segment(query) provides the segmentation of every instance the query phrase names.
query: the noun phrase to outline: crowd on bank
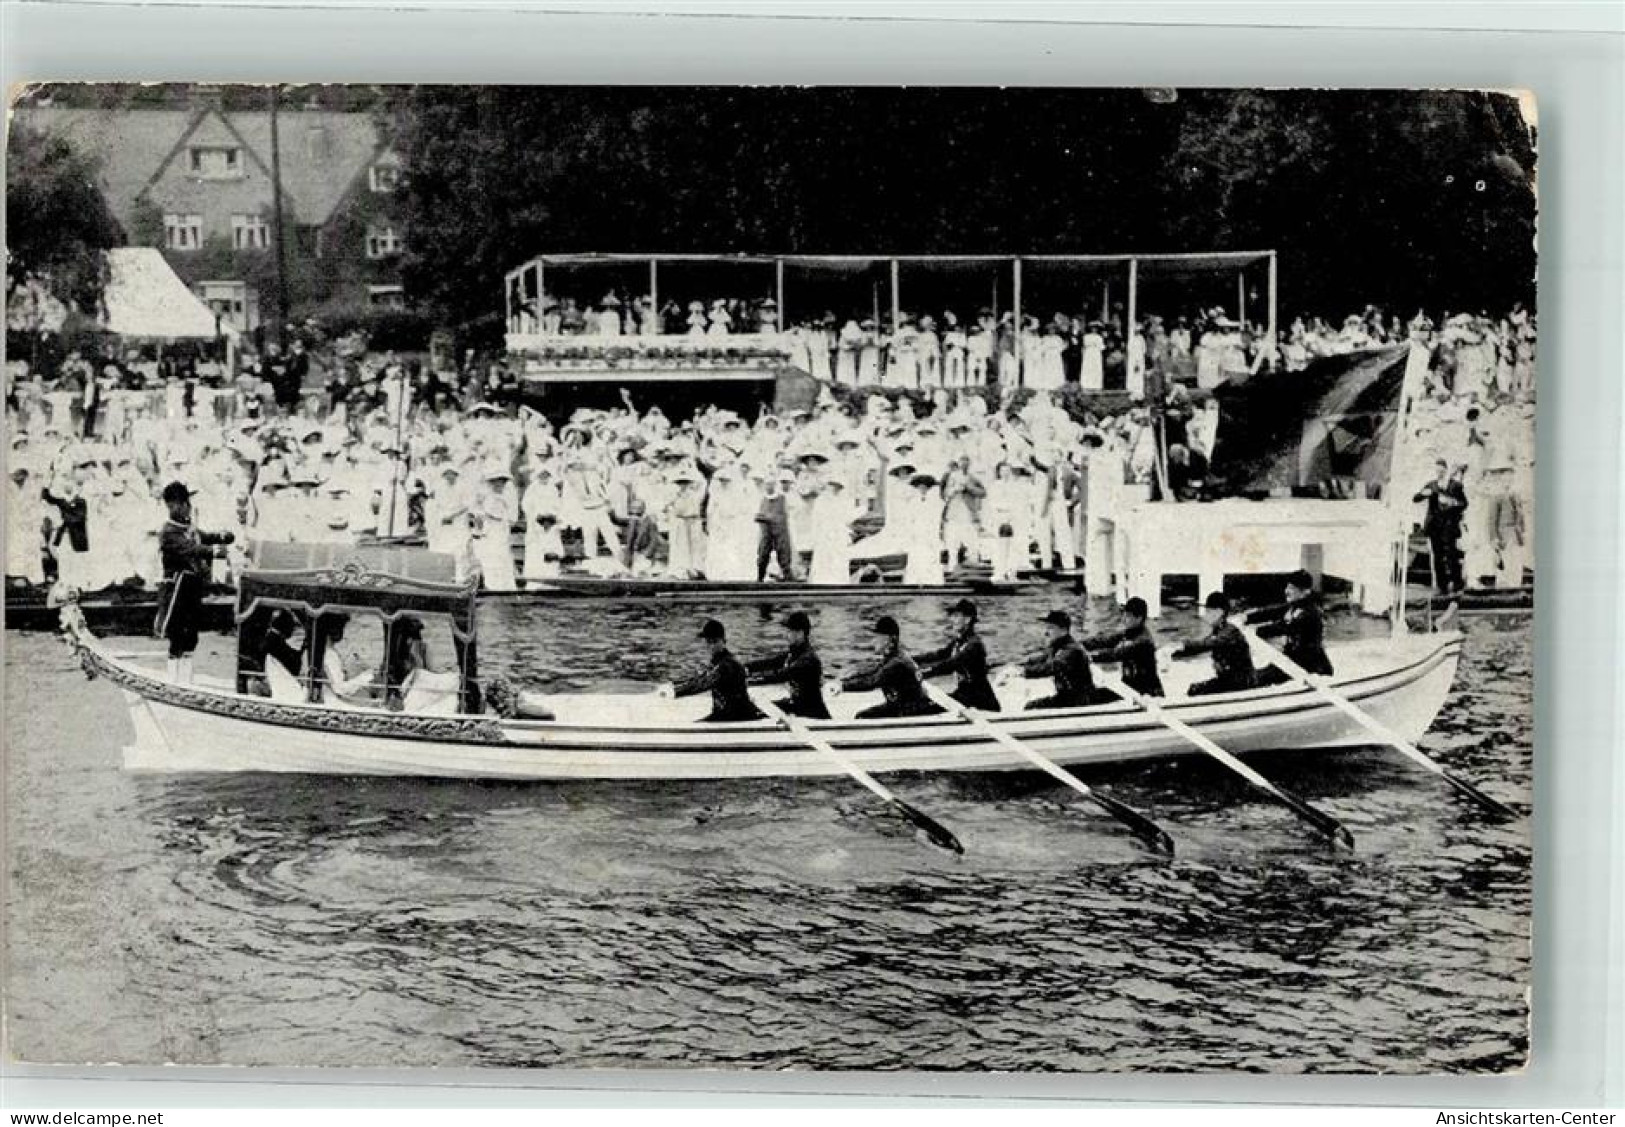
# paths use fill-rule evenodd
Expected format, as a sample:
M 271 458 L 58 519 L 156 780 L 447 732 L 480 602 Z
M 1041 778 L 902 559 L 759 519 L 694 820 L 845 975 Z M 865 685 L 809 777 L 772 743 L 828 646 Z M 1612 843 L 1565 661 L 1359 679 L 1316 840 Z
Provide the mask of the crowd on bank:
M 656 409 L 583 410 L 559 426 L 512 404 L 516 383 L 501 364 L 468 363 L 458 374 L 392 361 L 329 366 L 324 384 L 298 342 L 285 357 L 270 349 L 231 380 L 195 367 L 135 375 L 74 356 L 48 381 L 15 369 L 7 400 L 10 441 L 6 575 L 37 585 L 52 576 L 81 589 L 158 577 L 159 490 L 172 479 L 190 484 L 202 524 L 235 533 L 236 548 L 218 566 L 224 579 L 253 539 L 353 541 L 414 535 L 479 567 L 487 586 L 501 590 L 575 566 L 590 572 L 726 580 L 797 579 L 834 584 L 896 568 L 912 583 L 939 583 L 954 567 L 976 565 L 1005 580 L 1028 567 L 1112 570 L 1112 524 L 1122 507 L 1152 494 L 1158 457 L 1147 403 L 1103 418 L 1070 414 L 1055 396 L 933 386 L 927 408 L 883 394 L 837 395 L 826 385 L 812 411 L 750 418 L 712 407 L 675 421 Z M 1439 329 L 1420 317 L 1406 330 L 1413 348 L 1427 352 L 1427 393 L 1415 413 L 1408 463 L 1395 468 L 1396 487 L 1414 488 L 1441 584 L 1521 582 L 1531 537 L 1534 318 L 1517 309 L 1505 319 L 1445 317 Z M 1198 498 L 1222 425 L 1212 400 L 1194 403 L 1177 380 L 1167 394 L 1168 488 Z M 1316 348 L 1366 347 L 1391 328 L 1372 310 L 1338 335 L 1303 326 Z M 1458 482 L 1459 501 L 1426 489 L 1436 456 Z M 1157 344 L 1182 355 L 1189 338 L 1177 323 Z
M 1407 321 L 1372 305 L 1334 324 L 1319 316 L 1299 315 L 1278 333 L 1216 307 L 1170 318 L 1154 313 L 1139 317 L 1128 332 L 1126 310 L 1119 304 L 1094 316 L 1056 311 L 1047 317 L 981 308 L 973 318 L 955 311 L 854 314 L 842 317 L 830 311 L 783 325 L 793 363 L 818 379 L 853 386 L 909 388 L 1016 386 L 1052 391 L 1072 383 L 1087 392 L 1121 388 L 1137 399 L 1146 396 L 1150 371 L 1203 388 L 1266 368 L 1300 370 L 1316 358 L 1402 343 L 1420 335 L 1437 342 L 1449 362 L 1438 375 L 1443 384 L 1516 396 L 1534 388 L 1534 318 L 1520 304 L 1500 318 L 1463 312 L 1442 314 L 1439 326 L 1422 313 Z M 741 333 L 780 333 L 782 319 L 774 298 L 657 303 L 653 297 L 620 298 L 612 291 L 594 305 L 544 297 L 537 327 L 542 334 L 610 337 L 678 334 L 715 338 Z

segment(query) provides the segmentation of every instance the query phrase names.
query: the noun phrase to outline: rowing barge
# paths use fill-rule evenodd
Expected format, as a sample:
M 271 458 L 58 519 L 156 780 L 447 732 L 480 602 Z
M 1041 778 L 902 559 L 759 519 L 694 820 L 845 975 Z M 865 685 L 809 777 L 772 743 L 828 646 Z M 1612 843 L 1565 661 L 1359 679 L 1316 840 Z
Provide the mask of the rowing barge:
M 560 694 L 546 698 L 554 719 L 525 719 L 482 711 L 475 661 L 476 579 L 458 581 L 450 557 L 305 547 L 303 557 L 288 549 L 244 575 L 235 612 L 240 628 L 268 613 L 300 614 L 309 625 L 331 613 L 377 620 L 388 638 L 404 619 L 444 619 L 455 642 L 457 683 L 427 696 L 402 686 L 389 707 L 362 707 L 336 699 L 323 679 L 307 671 L 325 669 L 319 653 L 307 652 L 306 675 L 293 694 L 258 695 L 239 670 L 238 681 L 170 682 L 157 667 L 115 653 L 74 614 L 64 615 L 64 632 L 87 673 L 122 690 L 135 732 L 123 760 L 132 771 L 285 772 L 336 775 L 512 779 L 698 779 L 834 775 L 842 769 L 790 729 L 770 720 L 725 724 L 700 724 L 709 702 L 694 697 L 667 701 L 651 693 Z M 1017 681 L 1000 688 L 1008 712 L 982 715 L 983 725 L 955 714 L 860 721 L 855 714 L 877 699 L 868 694 L 841 694 L 830 701 L 835 718 L 801 725 L 865 772 L 994 771 L 1022 768 L 994 738 L 989 725 L 1062 765 L 1088 765 L 1189 754 L 1189 743 L 1131 703 L 1020 712 L 1034 683 Z M 1453 681 L 1463 644 L 1459 634 L 1437 632 L 1335 646 L 1336 690 L 1409 740 L 1421 737 L 1441 710 Z M 1308 688 L 1293 684 L 1194 699 L 1179 699 L 1181 688 L 1171 675 L 1164 711 L 1233 752 L 1291 749 L 1306 752 L 1371 742 L 1367 732 Z

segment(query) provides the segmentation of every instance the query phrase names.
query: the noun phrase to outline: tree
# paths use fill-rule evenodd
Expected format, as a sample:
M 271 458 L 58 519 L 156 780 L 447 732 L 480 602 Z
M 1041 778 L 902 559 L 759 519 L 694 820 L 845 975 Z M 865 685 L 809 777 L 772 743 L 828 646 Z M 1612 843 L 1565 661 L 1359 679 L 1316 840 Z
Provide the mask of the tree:
M 392 132 L 404 162 L 400 194 L 409 248 L 403 265 L 408 294 L 448 326 L 481 323 L 498 332 L 502 278 L 508 269 L 541 251 L 701 251 L 731 253 L 1080 253 L 1279 249 L 1286 310 L 1341 315 L 1373 302 L 1397 313 L 1408 305 L 1496 308 L 1533 297 L 1534 143 L 1510 96 L 1474 92 L 1184 90 L 1150 99 L 1139 90 L 1027 89 L 418 87 L 393 104 Z
M 7 143 L 7 297 L 27 287 L 40 287 L 64 304 L 92 316 L 98 314 L 108 275 L 105 250 L 124 244 L 124 232 L 110 210 L 98 186 L 98 165 L 59 136 L 27 128 L 14 121 Z

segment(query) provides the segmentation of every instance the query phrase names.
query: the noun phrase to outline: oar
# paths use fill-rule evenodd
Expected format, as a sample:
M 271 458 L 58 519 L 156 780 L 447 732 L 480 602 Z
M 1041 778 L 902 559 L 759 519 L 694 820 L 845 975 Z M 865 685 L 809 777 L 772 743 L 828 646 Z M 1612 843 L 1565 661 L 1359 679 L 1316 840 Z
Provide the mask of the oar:
M 1333 817 L 1309 805 L 1306 801 L 1273 783 L 1193 728 L 1171 715 L 1156 701 L 1128 687 L 1120 678 L 1097 669 L 1094 675 L 1099 682 L 1140 707 L 1165 726 L 1240 775 L 1250 783 L 1292 811 L 1335 844 L 1353 850 L 1354 844 L 1352 836 L 1346 828 Z
M 974 729 L 1052 776 L 1084 797 L 1093 801 L 1128 828 L 1138 838 L 1153 849 L 1171 855 L 1175 852 L 1173 841 L 1166 832 L 1149 818 L 1120 802 L 1095 791 L 1059 765 L 998 728 L 985 718 L 972 712 L 948 694 L 927 682 L 922 685 L 930 698 L 949 712 L 968 722 Z
M 809 746 L 825 755 L 880 799 L 887 803 L 903 817 L 921 830 L 935 846 L 963 855 L 963 847 L 954 834 L 930 817 L 897 797 L 865 771 L 840 753 L 828 742 L 811 731 L 800 720 L 789 715 L 772 703 L 757 700 L 758 707 L 793 733 Z
M 1240 626 L 1244 635 L 1286 673 L 1315 692 L 1349 718 L 1417 764 L 1439 776 L 1454 789 L 1496 816 L 1505 819 L 1514 819 L 1519 816 L 1515 811 L 1484 793 L 1469 783 L 1449 773 L 1444 767 L 1376 718 L 1330 687 L 1323 678 L 1310 673 L 1260 636 L 1250 626 Z

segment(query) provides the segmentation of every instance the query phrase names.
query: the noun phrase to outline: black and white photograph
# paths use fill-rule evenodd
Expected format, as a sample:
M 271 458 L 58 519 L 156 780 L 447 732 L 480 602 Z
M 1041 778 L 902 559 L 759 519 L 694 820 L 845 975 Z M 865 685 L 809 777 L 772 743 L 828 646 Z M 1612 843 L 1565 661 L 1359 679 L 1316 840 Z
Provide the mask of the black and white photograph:
M 1530 1060 L 1535 660 L 1538 124 L 1535 95 L 1512 89 L 167 84 L 33 84 L 12 89 L 6 143 L 4 830 L 7 1052 L 34 1064 L 1101 1073 L 1512 1074 Z

